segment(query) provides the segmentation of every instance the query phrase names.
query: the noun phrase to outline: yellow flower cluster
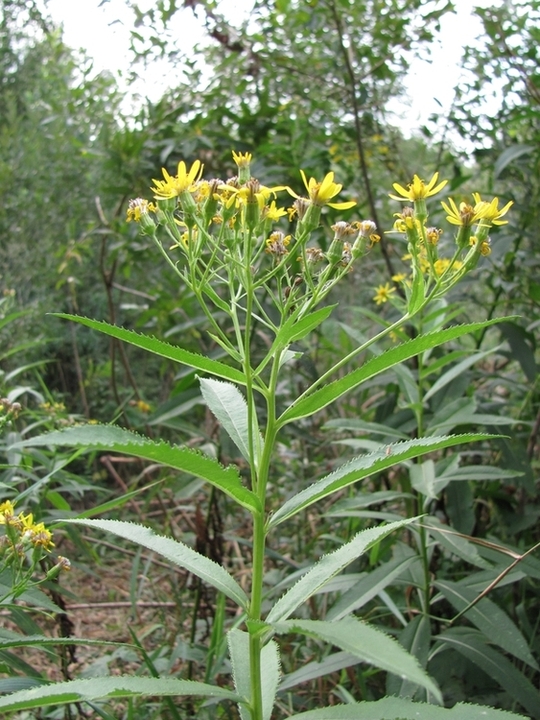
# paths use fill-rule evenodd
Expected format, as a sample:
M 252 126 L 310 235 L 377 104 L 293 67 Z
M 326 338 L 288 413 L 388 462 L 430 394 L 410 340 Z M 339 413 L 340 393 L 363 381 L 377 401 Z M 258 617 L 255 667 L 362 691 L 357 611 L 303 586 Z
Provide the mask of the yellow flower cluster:
M 406 186 L 394 182 L 393 187 L 397 194 L 389 196 L 399 202 L 410 201 L 414 206 L 405 206 L 400 213 L 396 213 L 393 231 L 402 233 L 407 237 L 409 253 L 402 259 L 411 261 L 414 269 L 410 278 L 401 273 L 391 278 L 397 286 L 400 282 L 406 296 L 411 297 L 413 282 L 425 284 L 423 296 L 430 286 L 440 287 L 441 295 L 463 275 L 475 267 L 480 257 L 491 252 L 489 235 L 489 228 L 506 224 L 504 217 L 512 205 L 512 200 L 500 208 L 498 197 L 486 202 L 478 193 L 473 193 L 473 204 L 462 202 L 458 205 L 451 197 L 447 202 L 441 202 L 449 223 L 459 228 L 453 257 L 440 257 L 438 245 L 442 232 L 440 228 L 426 226 L 428 216 L 426 199 L 439 193 L 447 184 L 446 179 L 440 182 L 437 171 L 427 183 L 415 174 L 411 183 Z M 393 299 L 396 288 L 387 283 L 377 288 L 373 299 L 378 305 Z
M 0 525 L 6 526 L 6 536 L 12 544 L 15 538 L 20 545 L 19 550 L 22 551 L 27 547 L 39 547 L 49 552 L 54 545 L 52 541 L 52 534 L 45 526 L 42 522 L 36 523 L 33 518 L 33 514 L 15 513 L 15 505 L 8 500 L 0 504 Z

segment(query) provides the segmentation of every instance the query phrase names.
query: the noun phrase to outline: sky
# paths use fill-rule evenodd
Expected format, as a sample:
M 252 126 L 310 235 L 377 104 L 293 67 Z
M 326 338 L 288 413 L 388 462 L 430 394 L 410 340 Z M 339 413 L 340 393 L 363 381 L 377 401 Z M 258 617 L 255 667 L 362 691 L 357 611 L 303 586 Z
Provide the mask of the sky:
M 405 81 L 406 97 L 393 102 L 388 109 L 393 115 L 389 118 L 407 134 L 413 133 L 426 122 L 432 113 L 448 111 L 453 101 L 453 89 L 461 79 L 460 62 L 464 46 L 475 42 L 480 33 L 481 23 L 473 14 L 474 6 L 494 5 L 493 0 L 454 0 L 457 12 L 443 17 L 439 44 L 433 45 L 430 61 L 421 59 L 415 60 Z M 108 70 L 118 77 L 122 88 L 122 78 L 127 77 L 129 70 L 129 52 L 131 17 L 123 0 L 109 0 L 100 6 L 101 0 L 45 0 L 47 9 L 54 21 L 63 26 L 65 43 L 76 49 L 84 48 L 93 59 L 96 72 Z M 167 67 L 153 66 L 148 78 L 143 78 L 137 86 L 129 88 L 132 92 L 147 96 L 156 102 L 166 87 L 170 71 Z M 183 37 L 192 38 L 195 43 L 201 36 L 200 27 L 190 10 L 177 14 L 175 21 Z M 244 13 L 251 5 L 250 0 L 223 0 L 224 14 L 229 15 L 227 7 L 244 8 Z

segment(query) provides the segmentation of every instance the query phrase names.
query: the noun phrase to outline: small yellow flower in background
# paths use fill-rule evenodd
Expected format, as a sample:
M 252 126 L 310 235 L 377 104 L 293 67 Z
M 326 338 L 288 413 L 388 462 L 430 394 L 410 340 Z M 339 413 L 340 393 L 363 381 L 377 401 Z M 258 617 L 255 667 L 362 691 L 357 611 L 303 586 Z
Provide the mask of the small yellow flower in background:
M 489 237 L 480 242 L 480 253 L 484 256 L 489 256 L 491 253 L 490 239 Z M 475 236 L 471 236 L 469 243 L 472 247 L 478 244 L 478 238 Z
M 398 273 L 392 276 L 392 281 L 396 283 L 401 282 L 402 282 L 406 279 L 407 275 L 404 273 Z
M 434 227 L 426 228 L 426 236 L 429 243 L 433 245 L 437 244 L 442 234 L 442 230 Z
M 177 175 L 173 177 L 169 174 L 165 168 L 161 169 L 165 180 L 159 180 L 153 179 L 155 186 L 151 189 L 155 194 L 156 199 L 168 199 L 176 197 L 187 191 L 193 191 L 195 188 L 195 184 L 201 177 L 203 170 L 203 166 L 199 160 L 195 160 L 188 173 L 184 160 L 179 162 Z
M 9 523 L 12 518 L 13 518 L 15 514 L 15 510 L 14 505 L 11 501 L 8 500 L 0 504 L 0 524 L 5 524 Z
M 151 411 L 151 407 L 149 404 L 142 400 L 138 400 L 135 404 L 138 410 L 143 413 L 147 414 Z
M 503 208 L 499 209 L 498 206 L 499 201 L 496 196 L 491 202 L 483 201 L 478 193 L 472 193 L 476 203 L 475 208 L 476 219 L 485 219 L 489 223 L 493 225 L 503 225 L 509 222 L 506 220 L 500 220 L 501 217 L 505 215 L 513 204 L 513 201 L 509 201 Z
M 329 201 L 341 192 L 343 185 L 334 182 L 334 172 L 329 172 L 321 182 L 318 182 L 312 177 L 308 180 L 303 170 L 300 170 L 304 184 L 308 193 L 309 198 L 314 205 L 321 206 L 327 205 L 335 209 L 350 209 L 356 205 L 356 201 L 348 201 L 335 203 Z M 287 188 L 288 192 L 295 198 L 300 198 L 292 189 Z
M 393 188 L 400 196 L 390 194 L 390 198 L 400 201 L 413 201 L 427 198 L 436 194 L 445 187 L 448 181 L 444 180 L 437 184 L 439 173 L 435 172 L 433 176 L 427 185 L 415 174 L 412 182 L 405 188 L 398 183 L 394 183 Z
M 252 158 L 252 153 L 237 153 L 233 150 L 232 152 L 233 159 L 238 168 L 249 166 L 251 162 Z
M 377 305 L 383 304 L 389 300 L 393 293 L 397 292 L 394 286 L 393 288 L 388 281 L 386 284 L 378 286 L 375 294 L 373 297 L 373 299 Z

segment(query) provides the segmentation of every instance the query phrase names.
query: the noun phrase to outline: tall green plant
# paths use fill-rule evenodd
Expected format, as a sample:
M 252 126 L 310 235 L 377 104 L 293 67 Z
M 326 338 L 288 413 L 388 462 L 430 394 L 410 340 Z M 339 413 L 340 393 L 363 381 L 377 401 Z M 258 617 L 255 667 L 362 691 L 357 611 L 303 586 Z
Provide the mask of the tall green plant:
M 443 343 L 489 326 L 496 320 L 451 326 L 416 335 L 358 365 L 358 359 L 379 341 L 402 328 L 473 269 L 488 248 L 488 230 L 508 211 L 495 200 L 446 206 L 450 222 L 459 227 L 453 253 L 447 260 L 440 256 L 437 231 L 427 226 L 427 200 L 445 187 L 436 174 L 425 184 L 416 174 L 408 187 L 394 184 L 396 201 L 411 202 L 398 215 L 395 229 L 407 237 L 412 276 L 401 287 L 407 305 L 401 317 L 365 341 L 305 387 L 291 403 L 280 395 L 279 383 L 300 353 L 296 348 L 333 312 L 327 298 L 334 287 L 360 266 L 365 255 L 379 240 L 373 221 L 335 222 L 327 253 L 314 244 L 325 206 L 346 212 L 356 203 L 334 201 L 342 188 L 329 172 L 321 182 L 303 175 L 306 195 L 300 196 L 286 186 L 264 187 L 250 173 L 250 154 L 233 154 L 239 175 L 227 182 L 201 179 L 203 167 L 196 160 L 189 170 L 183 161 L 173 177 L 164 169 L 163 180 L 154 181 L 155 204 L 139 198 L 130 203 L 128 214 L 154 242 L 163 259 L 195 295 L 211 328 L 211 336 L 229 357 L 230 364 L 110 324 L 68 315 L 63 316 L 198 371 L 202 396 L 250 470 L 245 482 L 234 462 L 226 466 L 193 449 L 152 440 L 115 426 L 85 425 L 47 434 L 22 445 L 71 445 L 127 453 L 172 467 L 207 481 L 234 501 L 250 517 L 251 541 L 249 584 L 243 586 L 228 570 L 184 544 L 140 525 L 116 520 L 76 519 L 68 522 L 106 530 L 153 551 L 211 585 L 237 608 L 235 620 L 225 632 L 235 689 L 175 678 L 98 678 L 25 691 L 0 700 L 2 711 L 110 697 L 187 695 L 236 701 L 241 720 L 270 720 L 280 681 L 280 648 L 278 639 L 291 633 L 314 638 L 424 689 L 431 703 L 442 705 L 442 693 L 415 657 L 380 629 L 355 617 L 350 610 L 329 619 L 306 619 L 301 608 L 337 575 L 392 532 L 416 527 L 417 517 L 408 517 L 362 530 L 336 550 L 320 558 L 267 608 L 263 583 L 268 539 L 277 527 L 324 499 L 379 471 L 461 443 L 486 439 L 486 434 L 434 435 L 386 444 L 333 470 L 283 501 L 276 501 L 268 488 L 273 479 L 276 445 L 288 426 L 315 415 L 380 374 Z M 390 698 L 301 713 L 298 718 L 396 717 L 425 719 L 458 717 L 458 707 L 451 710 Z M 287 211 L 276 204 L 276 197 L 285 191 L 295 198 L 288 215 L 297 221 L 290 235 L 275 227 Z M 460 705 L 460 719 L 516 717 L 509 712 Z

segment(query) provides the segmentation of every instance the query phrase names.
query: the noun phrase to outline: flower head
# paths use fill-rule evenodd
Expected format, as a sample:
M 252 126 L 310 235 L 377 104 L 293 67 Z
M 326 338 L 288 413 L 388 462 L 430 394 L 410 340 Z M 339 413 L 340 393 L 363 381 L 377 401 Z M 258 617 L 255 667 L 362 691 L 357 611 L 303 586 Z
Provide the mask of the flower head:
M 388 301 L 394 292 L 396 292 L 396 288 L 391 286 L 388 282 L 386 284 L 380 285 L 376 288 L 376 292 L 373 299 L 377 305 L 383 304 Z
M 151 188 L 155 195 L 156 199 L 168 199 L 176 197 L 187 191 L 193 191 L 195 188 L 195 183 L 199 180 L 203 170 L 203 165 L 196 159 L 188 172 L 184 161 L 180 161 L 178 165 L 178 171 L 176 176 L 170 176 L 166 169 L 161 169 L 165 180 L 153 180 L 155 187 Z
M 397 183 L 393 183 L 393 188 L 400 196 L 390 195 L 391 198 L 401 202 L 406 201 L 414 201 L 424 199 L 434 195 L 444 188 L 448 181 L 444 180 L 437 184 L 439 173 L 436 171 L 427 185 L 415 174 L 412 182 L 405 188 Z
M 503 208 L 499 209 L 498 205 L 499 201 L 496 196 L 491 202 L 483 201 L 478 193 L 472 193 L 476 203 L 475 208 L 476 218 L 486 220 L 491 225 L 500 225 L 507 224 L 508 220 L 500 220 L 501 217 L 505 215 L 513 204 L 513 201 L 509 201 Z
M 252 153 L 237 153 L 233 150 L 232 152 L 233 159 L 239 169 L 250 165 L 252 158 Z
M 349 201 L 337 203 L 330 202 L 331 199 L 340 193 L 342 185 L 334 182 L 334 172 L 327 173 L 324 179 L 319 183 L 312 177 L 308 180 L 303 170 L 300 170 L 309 198 L 312 204 L 320 207 L 327 205 L 335 209 L 349 209 L 356 205 L 356 201 Z M 289 188 L 287 188 L 289 193 L 296 198 L 300 198 L 297 194 Z
M 459 208 L 451 197 L 448 204 L 441 202 L 443 208 L 447 214 L 447 221 L 452 224 L 464 227 L 470 227 L 478 218 L 475 208 L 464 202 L 460 202 Z

